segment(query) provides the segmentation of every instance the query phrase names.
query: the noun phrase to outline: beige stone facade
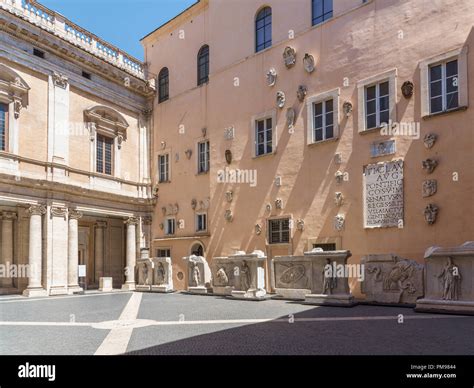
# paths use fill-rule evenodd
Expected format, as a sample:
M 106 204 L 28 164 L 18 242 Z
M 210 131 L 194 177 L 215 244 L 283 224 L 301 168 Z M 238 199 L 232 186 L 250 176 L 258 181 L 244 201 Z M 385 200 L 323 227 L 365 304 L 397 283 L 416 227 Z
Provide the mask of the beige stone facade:
M 424 251 L 431 246 L 458 246 L 473 239 L 474 177 L 472 92 L 474 88 L 473 19 L 470 0 L 423 1 L 413 0 L 334 0 L 332 11 L 319 15 L 311 0 L 226 1 L 202 0 L 142 39 L 146 65 L 45 7 L 11 0 L 0 0 L 0 97 L 7 130 L 0 160 L 1 263 L 33 264 L 36 270 L 30 278 L 2 279 L 1 292 L 30 295 L 61 294 L 99 287 L 100 277 L 112 277 L 114 288 L 134 289 L 136 261 L 142 248 L 151 248 L 151 257 L 171 257 L 173 289 L 185 290 L 189 282 L 188 256 L 204 256 L 212 269 L 213 258 L 263 251 L 265 259 L 265 289 L 274 292 L 271 262 L 277 256 L 300 256 L 316 247 L 352 252 L 348 263 L 355 264 L 368 255 L 397 255 L 423 264 Z M 350 278 L 349 287 L 354 296 L 361 297 L 359 281 Z M 85 264 L 84 283 L 76 281 Z
M 30 265 L 30 277 L 2 278 L 2 293 L 23 293 L 28 296 L 66 294 L 99 287 L 100 277 L 112 277 L 114 288 L 134 287 L 134 263 L 137 252 L 148 244 L 152 206 L 149 170 L 150 135 L 152 125 L 149 102 L 155 92 L 146 79 L 143 64 L 56 13 L 36 3 L 6 0 L 0 2 L 0 101 L 2 105 L 2 133 L 7 141 L 0 143 L 0 197 L 2 265 Z M 85 271 L 79 279 L 79 271 Z

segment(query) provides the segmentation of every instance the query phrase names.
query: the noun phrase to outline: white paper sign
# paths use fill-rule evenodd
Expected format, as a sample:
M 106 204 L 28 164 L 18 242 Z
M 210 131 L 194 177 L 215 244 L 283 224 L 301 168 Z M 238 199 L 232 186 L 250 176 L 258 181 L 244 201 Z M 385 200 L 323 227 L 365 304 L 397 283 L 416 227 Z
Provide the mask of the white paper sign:
M 86 265 L 78 265 L 78 277 L 86 277 Z

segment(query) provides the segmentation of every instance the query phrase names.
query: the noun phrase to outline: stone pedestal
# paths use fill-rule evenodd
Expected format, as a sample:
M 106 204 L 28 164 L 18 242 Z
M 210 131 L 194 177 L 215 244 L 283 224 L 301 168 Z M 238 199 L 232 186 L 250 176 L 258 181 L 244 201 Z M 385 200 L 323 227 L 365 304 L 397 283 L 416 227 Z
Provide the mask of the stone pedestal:
M 272 298 L 279 299 L 300 300 L 304 300 L 306 295 L 311 294 L 312 284 L 312 264 L 313 260 L 311 256 L 277 256 L 272 261 L 275 290 L 276 295 Z
M 142 257 L 136 261 L 136 276 L 137 282 L 135 286 L 136 291 L 151 291 L 151 286 L 153 282 L 153 262 L 148 258 L 144 258 Z
M 425 296 L 417 301 L 415 310 L 422 312 L 433 312 L 463 314 L 474 315 L 474 240 L 457 247 L 451 248 L 432 247 L 427 249 L 425 253 Z
M 306 295 L 303 303 L 314 305 L 341 306 L 350 307 L 355 305 L 356 303 L 349 289 L 347 273 L 347 261 L 351 254 L 349 250 L 329 251 L 315 250 L 309 252 L 305 252 L 304 256 L 310 258 L 312 263 L 311 268 L 311 293 Z
M 206 259 L 204 257 L 192 255 L 187 257 L 182 258 L 187 261 L 188 265 L 187 284 L 187 290 L 189 293 L 200 294 L 206 294 L 212 292 L 211 283 L 211 271 L 208 264 Z
M 236 274 L 238 274 L 239 270 L 238 264 L 227 257 L 214 257 L 211 264 L 212 278 L 212 282 L 213 294 L 218 295 L 226 296 L 230 296 L 232 292 L 236 287 Z
M 113 278 L 111 277 L 101 277 L 99 280 L 99 291 L 104 292 L 109 292 L 113 291 Z
M 266 258 L 262 251 L 256 251 L 250 254 L 239 254 L 228 256 L 228 261 L 234 265 L 234 288 L 231 292 L 231 297 L 244 300 L 264 300 L 266 295 L 265 282 L 265 266 Z
M 153 266 L 153 282 L 151 288 L 151 292 L 156 292 L 167 293 L 174 292 L 173 286 L 172 269 L 171 258 L 152 258 Z
M 366 301 L 376 304 L 405 304 L 412 305 L 416 303 L 417 299 L 423 296 L 424 290 L 423 274 L 424 266 L 415 261 L 402 258 L 392 254 L 381 254 L 377 255 L 369 255 L 362 258 L 361 262 L 364 272 L 364 279 L 361 285 L 361 290 L 366 296 Z

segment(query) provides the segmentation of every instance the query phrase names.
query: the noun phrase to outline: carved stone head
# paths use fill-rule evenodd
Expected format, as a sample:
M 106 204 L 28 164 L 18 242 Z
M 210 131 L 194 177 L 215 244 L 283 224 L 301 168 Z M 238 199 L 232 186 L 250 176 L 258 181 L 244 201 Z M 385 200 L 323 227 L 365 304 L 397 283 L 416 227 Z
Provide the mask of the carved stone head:
M 315 61 L 313 56 L 307 53 L 306 53 L 303 59 L 304 69 L 305 67 L 306 72 L 311 73 L 315 70 Z
M 230 202 L 228 203 L 232 202 L 233 198 L 233 191 L 227 191 L 225 194 L 227 202 Z
M 270 86 L 270 87 L 275 85 L 277 77 L 277 73 L 275 69 L 274 68 L 270 68 L 268 72 L 266 74 L 267 85 Z
M 427 159 L 423 161 L 422 162 L 422 166 L 425 171 L 429 174 L 430 174 L 434 171 L 438 164 L 439 163 L 435 160 L 431 159 Z
M 430 149 L 433 147 L 437 140 L 437 135 L 433 133 L 428 133 L 430 134 L 426 134 L 423 141 L 425 148 Z
M 335 202 L 336 206 L 342 206 L 343 202 L 343 194 L 340 192 L 336 192 L 335 195 Z
M 191 202 L 191 206 L 193 210 L 195 210 L 197 206 L 197 201 L 194 197 Z
M 224 219 L 228 222 L 232 222 L 233 220 L 233 215 L 231 210 L 226 210 L 224 214 Z
M 296 227 L 298 231 L 303 231 L 304 229 L 305 223 L 303 219 L 298 219 L 296 222 Z
M 275 200 L 275 208 L 279 210 L 281 210 L 283 207 L 282 199 L 279 198 Z
M 260 224 L 256 224 L 255 227 L 255 233 L 258 237 L 259 234 L 260 236 L 262 232 L 262 228 Z
M 296 114 L 294 109 L 292 108 L 288 108 L 286 114 L 286 123 L 288 128 L 290 129 L 294 127 L 295 122 L 295 118 Z
M 402 86 L 401 88 L 403 96 L 408 99 L 409 97 L 410 99 L 413 95 L 413 93 L 414 87 L 413 82 L 409 81 L 405 81 Z
M 227 164 L 229 164 L 230 165 L 232 161 L 232 154 L 231 150 L 226 150 L 225 153 L 225 157 Z
M 351 102 L 347 101 L 346 100 L 343 104 L 343 112 L 346 117 L 348 117 L 352 114 L 353 110 L 353 106 Z
M 297 97 L 300 102 L 303 102 L 306 96 L 307 92 L 307 87 L 303 85 L 299 85 L 297 92 Z
M 344 175 L 341 171 L 338 170 L 335 174 L 336 183 L 342 183 Z
M 284 49 L 283 55 L 285 66 L 288 68 L 290 68 L 295 65 L 296 61 L 296 52 L 292 47 L 288 46 Z
M 334 226 L 337 231 L 341 231 L 344 227 L 345 221 L 345 217 L 342 215 L 340 214 L 336 216 L 334 220 Z
M 429 197 L 433 195 L 437 192 L 437 180 L 433 179 L 429 179 L 431 180 L 426 180 L 423 182 L 422 189 L 422 196 L 425 197 Z
M 277 106 L 280 108 L 283 108 L 285 104 L 286 100 L 285 93 L 282 91 L 278 91 L 276 97 Z
M 438 206 L 437 206 L 433 204 L 428 204 L 430 205 L 427 205 L 424 211 L 424 217 L 426 222 L 430 225 L 434 224 L 436 221 L 439 209 Z

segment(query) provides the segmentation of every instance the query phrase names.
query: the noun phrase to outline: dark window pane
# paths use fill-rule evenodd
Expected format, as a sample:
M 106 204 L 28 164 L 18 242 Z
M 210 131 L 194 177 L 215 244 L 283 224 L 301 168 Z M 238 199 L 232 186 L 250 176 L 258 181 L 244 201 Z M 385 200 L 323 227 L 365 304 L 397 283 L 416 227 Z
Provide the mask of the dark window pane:
M 453 60 L 455 61 L 448 62 L 446 65 L 446 77 L 450 77 L 458 74 L 458 67 L 457 60 Z
M 440 96 L 442 93 L 442 84 L 441 79 L 440 81 L 432 82 L 430 85 L 430 96 L 433 97 Z
M 322 116 L 316 116 L 315 119 L 314 124 L 314 128 L 321 128 L 323 124 L 323 121 Z
M 326 106 L 326 112 L 330 112 L 333 111 L 333 100 L 332 99 L 325 102 Z
M 263 144 L 259 144 L 258 147 L 257 151 L 257 155 L 261 155 L 264 154 L 264 146 Z
M 430 69 L 430 80 L 432 81 L 441 79 L 442 75 L 442 70 L 441 65 L 436 65 L 438 66 L 432 66 Z
M 458 89 L 458 77 L 456 76 L 452 77 L 450 77 L 446 79 L 446 92 L 449 93 L 456 92 Z
M 366 105 L 366 113 L 368 114 L 372 114 L 376 112 L 376 101 L 374 100 L 370 101 L 368 101 Z
M 272 127 L 272 119 L 270 118 L 269 117 L 266 121 L 266 125 L 267 129 L 273 128 Z
M 333 138 L 334 134 L 333 125 L 330 125 L 326 127 L 326 139 L 328 139 Z
M 376 88 L 375 86 L 371 86 L 366 88 L 366 98 L 367 100 L 371 100 L 376 98 Z
M 389 98 L 390 97 L 386 96 L 379 99 L 379 110 L 381 111 L 389 109 Z
M 366 125 L 367 129 L 374 128 L 377 126 L 376 120 L 376 116 L 375 114 L 373 115 L 368 115 L 367 117 L 367 121 Z
M 321 115 L 322 113 L 322 103 L 319 103 L 314 105 L 314 114 L 317 115 Z
M 430 108 L 431 113 L 441 112 L 443 110 L 442 105 L 442 96 L 434 98 L 431 99 Z
M 333 123 L 333 119 L 334 113 L 332 112 L 326 114 L 326 126 L 334 124 Z
M 315 136 L 314 141 L 319 141 L 323 140 L 322 131 L 322 129 L 319 129 L 315 130 Z
M 458 97 L 458 93 L 452 93 L 447 95 L 447 109 L 454 109 L 458 107 L 459 106 Z
M 384 82 L 379 85 L 379 96 L 384 96 L 389 94 L 389 82 Z
M 389 119 L 389 111 L 384 111 L 380 113 L 380 124 L 384 123 L 388 123 Z

